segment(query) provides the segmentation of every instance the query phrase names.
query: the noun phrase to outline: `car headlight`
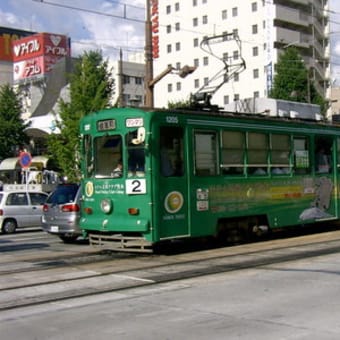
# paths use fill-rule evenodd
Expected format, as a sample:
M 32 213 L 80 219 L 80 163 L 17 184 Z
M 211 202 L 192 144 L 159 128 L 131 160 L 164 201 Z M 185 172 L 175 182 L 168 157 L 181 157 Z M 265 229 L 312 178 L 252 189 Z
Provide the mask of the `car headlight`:
M 113 207 L 112 201 L 109 199 L 102 199 L 100 205 L 102 211 L 107 214 L 111 212 Z

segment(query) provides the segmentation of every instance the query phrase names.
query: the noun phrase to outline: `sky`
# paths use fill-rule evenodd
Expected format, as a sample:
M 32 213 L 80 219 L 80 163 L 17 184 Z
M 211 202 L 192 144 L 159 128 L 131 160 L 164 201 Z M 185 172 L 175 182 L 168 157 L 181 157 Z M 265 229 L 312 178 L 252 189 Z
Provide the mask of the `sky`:
M 105 57 L 109 56 L 117 60 L 119 56 L 119 49 L 122 48 L 125 54 L 134 54 L 137 52 L 143 52 L 144 46 L 144 42 L 145 0 L 125 0 L 120 1 L 108 0 L 1 0 L 0 5 L 0 26 L 39 32 L 44 32 L 64 34 L 71 38 L 71 43 L 72 55 L 76 56 L 80 54 L 85 50 L 101 50 Z M 128 56 L 124 55 L 124 59 Z
M 56 33 L 68 35 L 71 39 L 73 56 L 77 56 L 85 50 L 101 50 L 104 57 L 109 57 L 115 60 L 119 59 L 119 50 L 122 49 L 124 59 L 144 50 L 144 34 L 145 6 L 146 0 L 124 0 L 118 1 L 110 0 L 0 0 L 0 26 L 33 31 Z M 340 0 L 329 0 L 329 4 L 331 28 L 331 47 L 330 54 L 332 65 L 332 82 L 340 87 Z

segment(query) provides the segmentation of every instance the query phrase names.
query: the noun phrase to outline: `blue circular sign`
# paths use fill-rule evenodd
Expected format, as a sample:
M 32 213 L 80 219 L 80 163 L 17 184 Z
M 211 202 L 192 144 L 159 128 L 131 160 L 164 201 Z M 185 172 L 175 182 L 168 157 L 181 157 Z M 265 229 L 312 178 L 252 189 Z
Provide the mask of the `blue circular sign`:
M 21 152 L 19 156 L 19 162 L 22 168 L 26 168 L 30 166 L 31 164 L 32 158 L 30 153 L 26 152 Z

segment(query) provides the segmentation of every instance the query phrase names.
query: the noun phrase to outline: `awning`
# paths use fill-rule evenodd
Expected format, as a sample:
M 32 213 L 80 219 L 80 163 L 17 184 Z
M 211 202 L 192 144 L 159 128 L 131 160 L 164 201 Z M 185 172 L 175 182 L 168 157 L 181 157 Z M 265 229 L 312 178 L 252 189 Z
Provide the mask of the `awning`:
M 15 157 L 11 158 L 7 158 L 2 161 L 1 160 L 0 166 L 0 170 L 10 170 L 21 169 L 21 167 L 19 163 L 19 159 L 18 157 Z
M 34 156 L 33 158 L 32 156 L 31 166 L 29 167 L 33 167 L 37 166 L 38 168 L 43 167 L 43 168 L 47 168 L 47 165 L 49 158 L 45 156 Z
M 13 170 L 17 169 L 20 170 L 21 166 L 19 161 L 19 157 L 14 157 L 12 158 L 7 158 L 3 160 L 0 164 L 0 170 Z M 47 164 L 49 160 L 49 158 L 45 156 L 34 156 L 33 158 L 32 156 L 31 164 L 29 168 L 38 170 L 42 170 L 43 168 L 47 168 Z

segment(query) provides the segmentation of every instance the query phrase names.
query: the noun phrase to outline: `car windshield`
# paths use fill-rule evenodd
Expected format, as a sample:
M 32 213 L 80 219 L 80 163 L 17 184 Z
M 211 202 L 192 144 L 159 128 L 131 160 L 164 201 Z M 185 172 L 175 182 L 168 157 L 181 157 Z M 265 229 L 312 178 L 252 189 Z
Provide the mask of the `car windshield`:
M 65 185 L 57 187 L 57 188 L 48 198 L 46 202 L 46 203 L 53 204 L 60 204 L 73 203 L 75 200 L 77 192 L 79 186 L 77 185 Z

